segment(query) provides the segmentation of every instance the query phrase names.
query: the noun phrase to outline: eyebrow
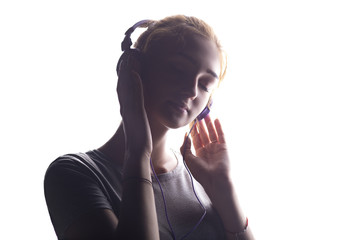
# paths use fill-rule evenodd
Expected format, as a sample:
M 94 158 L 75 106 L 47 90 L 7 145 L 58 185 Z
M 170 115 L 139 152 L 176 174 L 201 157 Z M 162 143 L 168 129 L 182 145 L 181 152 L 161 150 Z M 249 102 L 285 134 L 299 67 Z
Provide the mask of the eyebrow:
M 197 62 L 190 56 L 182 52 L 180 52 L 177 54 L 185 58 L 191 62 L 195 65 L 197 65 Z M 219 79 L 218 75 L 212 70 L 210 69 L 208 69 L 205 71 L 217 79 Z

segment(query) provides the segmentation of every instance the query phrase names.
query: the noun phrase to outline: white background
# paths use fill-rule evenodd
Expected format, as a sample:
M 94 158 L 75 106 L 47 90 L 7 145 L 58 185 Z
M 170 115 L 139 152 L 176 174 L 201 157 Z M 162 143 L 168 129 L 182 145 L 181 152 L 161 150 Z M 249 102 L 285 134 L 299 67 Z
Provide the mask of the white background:
M 120 120 L 115 90 L 116 82 L 115 66 L 120 54 L 120 43 L 127 28 L 141 19 L 158 19 L 178 13 L 200 17 L 214 27 L 228 54 L 228 74 L 215 102 L 214 112 L 222 121 L 230 142 L 234 177 L 242 206 L 249 218 L 250 224 L 257 239 L 295 240 L 306 239 L 336 239 L 359 240 L 360 210 L 359 204 L 360 116 L 360 8 L 355 1 L 306 1 L 209 1 L 119 1 L 34 1 L 17 0 L 0 2 L 0 138 L 1 144 L 0 203 L 0 239 L 56 239 L 48 214 L 43 194 L 43 177 L 49 163 L 61 154 L 90 150 L 103 144 L 114 132 Z

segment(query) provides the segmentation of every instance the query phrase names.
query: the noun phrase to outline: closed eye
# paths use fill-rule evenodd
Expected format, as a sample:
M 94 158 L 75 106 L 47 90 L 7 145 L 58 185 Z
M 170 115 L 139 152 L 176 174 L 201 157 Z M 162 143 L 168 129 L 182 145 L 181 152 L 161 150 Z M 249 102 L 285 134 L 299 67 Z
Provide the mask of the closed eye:
M 198 83 L 199 86 L 203 91 L 210 92 L 214 89 L 217 81 L 217 79 L 212 76 L 204 75 L 206 76 L 201 77 L 201 78 Z
M 199 82 L 199 87 L 203 90 L 207 92 L 210 92 L 210 89 L 209 89 L 204 85 L 200 83 Z

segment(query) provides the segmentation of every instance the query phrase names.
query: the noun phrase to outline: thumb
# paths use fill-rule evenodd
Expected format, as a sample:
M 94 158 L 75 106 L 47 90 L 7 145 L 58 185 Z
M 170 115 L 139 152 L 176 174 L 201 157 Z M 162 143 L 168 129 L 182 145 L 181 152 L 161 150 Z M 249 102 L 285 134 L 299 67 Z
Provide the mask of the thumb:
M 131 77 L 133 82 L 136 86 L 138 90 L 138 91 L 142 93 L 143 89 L 142 82 L 140 75 L 135 71 L 131 71 Z
M 185 162 L 195 179 L 198 179 L 196 180 L 201 182 L 203 169 L 207 168 L 206 167 L 201 159 L 202 158 L 199 158 L 194 155 L 193 154 L 191 150 L 191 140 L 186 133 L 184 140 L 184 142 L 181 148 L 180 149 L 182 155 Z
M 190 154 L 192 155 L 191 148 L 191 140 L 187 133 L 185 133 L 183 145 L 181 146 L 180 151 L 184 159 L 188 154 Z
M 131 78 L 133 87 L 133 91 L 132 93 L 137 100 L 137 102 L 136 100 L 137 106 L 135 107 L 140 107 L 137 109 L 141 109 L 144 108 L 144 103 L 143 88 L 142 81 L 140 76 L 137 72 L 133 71 L 131 71 Z

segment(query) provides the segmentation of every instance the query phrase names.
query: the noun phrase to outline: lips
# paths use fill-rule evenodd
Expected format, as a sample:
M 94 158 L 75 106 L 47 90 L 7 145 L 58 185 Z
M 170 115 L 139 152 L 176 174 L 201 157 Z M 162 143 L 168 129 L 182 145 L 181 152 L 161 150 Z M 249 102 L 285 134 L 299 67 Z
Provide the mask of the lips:
M 180 101 L 169 101 L 169 104 L 174 108 L 179 111 L 184 112 L 188 112 L 189 110 L 188 104 L 184 102 Z

